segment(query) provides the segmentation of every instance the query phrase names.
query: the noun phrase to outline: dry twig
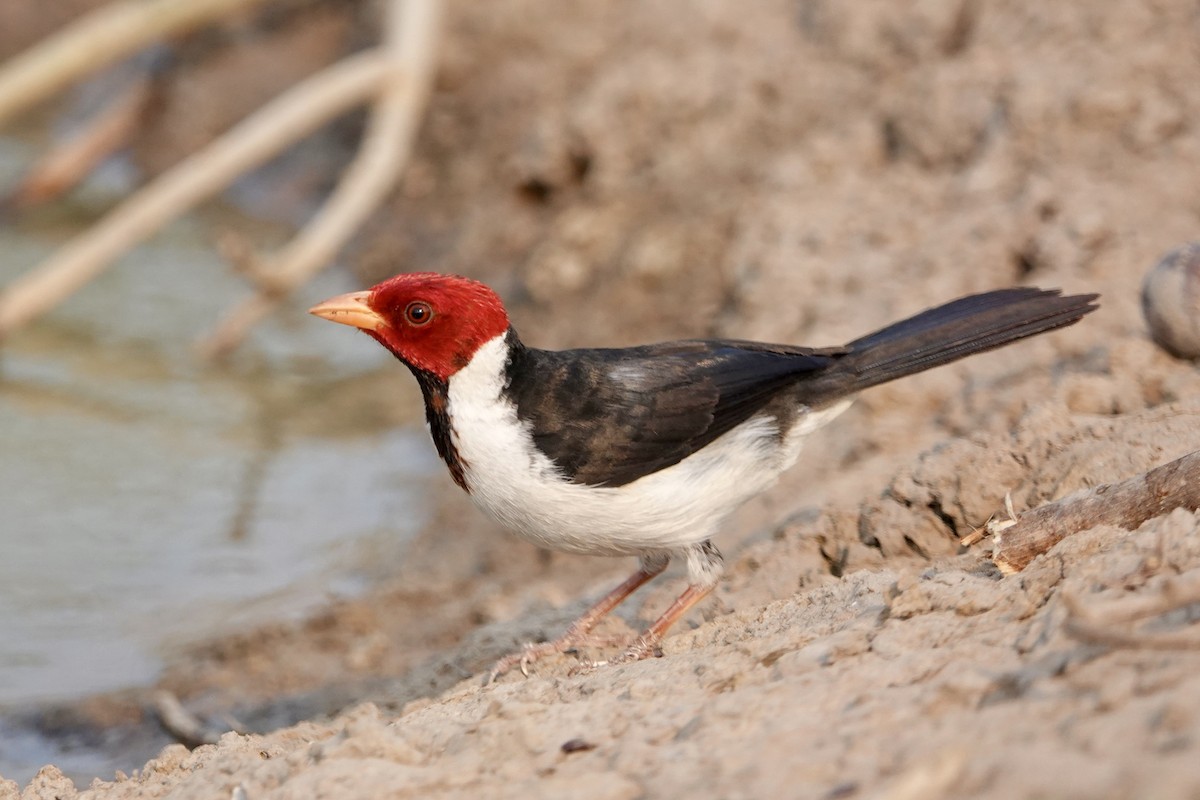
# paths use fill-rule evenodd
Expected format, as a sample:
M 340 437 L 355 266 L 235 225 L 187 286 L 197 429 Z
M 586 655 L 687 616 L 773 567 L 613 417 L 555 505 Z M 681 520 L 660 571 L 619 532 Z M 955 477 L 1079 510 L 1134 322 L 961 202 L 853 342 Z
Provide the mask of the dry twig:
M 998 531 L 1006 529 L 1017 523 L 1017 516 L 1012 503 L 1011 491 L 1005 494 L 1005 511 L 1008 519 L 997 519 L 994 515 L 986 521 L 984 525 L 968 534 L 960 539 L 960 546 L 969 547 L 976 544 L 986 537 L 992 535 Z
M 1132 623 L 1171 612 L 1200 601 L 1200 571 L 1168 580 L 1160 593 L 1099 605 L 1085 606 L 1079 598 L 1067 593 L 1063 593 L 1063 601 L 1069 612 L 1064 628 L 1070 635 L 1087 642 L 1114 647 L 1170 650 L 1200 649 L 1200 634 L 1194 628 L 1166 631 L 1140 631 L 1132 629 Z
M 1181 507 L 1192 511 L 1200 507 L 1200 450 L 1121 482 L 1099 486 L 1023 513 L 1015 524 L 996 531 L 994 537 L 993 561 L 1003 573 L 1010 574 L 1021 570 L 1038 555 L 1047 551 L 1068 535 L 1103 524 L 1114 525 L 1131 531 L 1147 520 Z
M 179 742 L 190 748 L 194 748 L 206 744 L 216 744 L 223 733 L 229 732 L 209 726 L 185 708 L 174 694 L 163 689 L 154 693 L 153 700 L 156 715 L 162 728 Z
M 202 352 L 209 357 L 226 354 L 240 343 L 255 323 L 267 315 L 284 296 L 309 280 L 326 266 L 394 186 L 409 158 L 432 84 L 440 7 L 439 0 L 392 0 L 389 6 L 384 47 L 389 69 L 360 151 L 325 206 L 305 229 L 278 253 L 268 259 L 241 264 L 243 272 L 255 278 L 257 294 L 233 310 L 202 345 Z
M 441 0 L 389 0 L 384 45 L 377 50 L 350 57 L 285 93 L 202 150 L 158 178 L 0 293 L 0 338 L 52 308 L 91 279 L 129 249 L 185 211 L 333 117 L 377 94 L 374 112 L 359 154 L 327 203 L 311 223 L 278 254 L 261 262 L 244 255 L 238 265 L 256 286 L 256 294 L 232 312 L 202 346 L 207 355 L 227 354 L 285 296 L 325 267 L 393 187 L 409 157 L 432 84 Z M 179 14 L 176 0 L 149 0 L 144 4 L 157 9 L 178 27 L 181 19 L 200 19 Z M 210 15 L 261 0 L 203 0 Z M 0 117 L 5 110 L 0 72 Z M 108 37 L 129 44 L 128 32 L 125 38 Z M 138 31 L 150 25 L 144 18 Z
M 52 201 L 77 185 L 105 159 L 128 144 L 151 94 L 149 79 L 143 77 L 137 80 L 72 136 L 34 164 L 9 194 L 0 203 L 3 207 L 18 209 Z
M 52 308 L 107 267 L 124 252 L 197 203 L 224 188 L 244 172 L 261 163 L 315 128 L 359 103 L 376 90 L 388 69 L 387 59 L 377 50 L 352 56 L 296 86 L 255 113 L 219 139 L 148 184 L 92 227 L 63 246 L 45 261 L 7 286 L 0 296 L 0 338 Z
M 187 32 L 239 9 L 251 7 L 266 0 L 128 0 L 110 4 L 82 17 L 8 62 L 0 71 L 0 122 L 60 90 L 77 79 L 163 38 Z
M 877 800 L 933 800 L 953 794 L 951 790 L 961 778 L 970 762 L 970 753 L 961 746 L 933 753 L 930 758 L 917 763 L 870 795 Z

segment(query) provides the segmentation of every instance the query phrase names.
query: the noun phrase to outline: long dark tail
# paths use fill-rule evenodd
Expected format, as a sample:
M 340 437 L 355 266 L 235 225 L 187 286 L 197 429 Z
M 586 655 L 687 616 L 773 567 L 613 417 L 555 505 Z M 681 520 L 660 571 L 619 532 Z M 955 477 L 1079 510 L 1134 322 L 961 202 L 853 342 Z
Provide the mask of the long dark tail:
M 849 394 L 908 375 L 949 363 L 970 355 L 997 348 L 1027 337 L 1070 325 L 1096 309 L 1097 294 L 1062 296 L 1060 290 L 1044 290 L 1033 288 L 1012 288 L 968 296 L 926 311 L 847 344 L 848 352 L 828 368 L 829 383 L 823 387 L 832 397 Z

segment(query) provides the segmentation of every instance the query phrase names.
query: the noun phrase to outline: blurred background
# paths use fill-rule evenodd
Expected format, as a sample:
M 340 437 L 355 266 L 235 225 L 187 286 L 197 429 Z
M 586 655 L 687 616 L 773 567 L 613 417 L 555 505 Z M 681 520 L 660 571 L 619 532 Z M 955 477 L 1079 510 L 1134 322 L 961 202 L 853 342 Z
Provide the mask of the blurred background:
M 1097 336 L 1138 336 L 1137 289 L 1146 268 L 1200 225 L 1200 53 L 1200 9 L 1190 0 L 1065 5 L 1019 0 L 679 2 L 512 0 L 427 5 L 442 16 L 426 30 L 410 4 L 343 0 L 213 2 L 213 13 L 78 70 L 0 118 L 0 292 L 0 482 L 0 774 L 20 779 L 45 760 L 74 758 L 78 775 L 128 762 L 165 741 L 145 733 L 116 760 L 102 730 L 148 720 L 144 697 L 111 692 L 156 684 L 212 709 L 406 670 L 458 632 L 528 607 L 513 587 L 555 567 L 562 585 L 586 573 L 498 538 L 452 497 L 422 427 L 420 397 L 405 372 L 362 336 L 306 317 L 311 303 L 408 269 L 462 273 L 491 282 L 507 300 L 527 341 L 545 346 L 620 345 L 678 336 L 721 335 L 832 345 L 945 298 L 1019 282 L 1104 293 L 1104 327 L 1031 344 L 1017 360 L 1060 349 L 1082 360 Z M 27 283 L 196 154 L 210 153 L 247 117 L 348 60 L 392 47 L 402 64 L 424 41 L 433 55 L 427 78 L 389 119 L 387 63 L 355 85 L 360 96 L 302 131 L 281 114 L 276 151 L 154 226 L 56 301 L 18 325 L 14 286 Z M 1016 412 L 982 389 L 958 407 L 946 405 L 962 383 L 947 370 L 920 390 L 886 387 L 849 415 L 857 436 L 823 443 L 834 464 L 896 463 L 918 447 L 989 424 L 1003 430 Z M 319 266 L 299 279 L 272 283 L 273 254 L 314 223 L 377 131 L 386 132 L 394 174 Z M 0 8 L 0 71 L 17 69 L 21 55 L 105 9 L 101 0 L 6 0 Z M 1109 414 L 1141 403 L 1101 381 L 1076 394 L 1077 409 Z M 261 300 L 270 310 L 220 347 L 212 344 L 243 305 Z M 822 469 L 801 467 L 789 485 L 800 500 L 830 500 L 814 487 Z M 399 624 L 439 633 L 417 646 L 392 629 Z M 913 400 L 932 419 L 912 425 Z

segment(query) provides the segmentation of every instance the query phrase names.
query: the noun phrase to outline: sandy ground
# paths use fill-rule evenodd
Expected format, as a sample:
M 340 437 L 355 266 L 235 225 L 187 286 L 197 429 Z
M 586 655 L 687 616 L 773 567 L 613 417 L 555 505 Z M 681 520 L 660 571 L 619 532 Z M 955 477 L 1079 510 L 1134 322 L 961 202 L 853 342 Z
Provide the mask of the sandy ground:
M 722 334 L 819 345 L 836 344 L 946 298 L 1019 283 L 1103 293 L 1102 309 L 1074 328 L 873 391 L 809 445 L 808 455 L 772 492 L 743 508 L 720 541 L 730 567 L 727 581 L 665 642 L 663 658 L 574 676 L 569 655 L 482 688 L 478 672 L 524 639 L 552 636 L 631 564 L 540 553 L 498 532 L 445 480 L 438 521 L 417 540 L 402 574 L 364 599 L 340 603 L 301 625 L 277 625 L 197 647 L 170 667 L 162 683 L 200 714 L 232 709 L 259 735 L 227 734 L 216 747 L 169 747 L 141 770 L 82 792 L 50 766 L 25 789 L 0 781 L 0 798 L 639 797 L 1193 797 L 1200 793 L 1200 649 L 1107 648 L 1070 634 L 1066 597 L 1093 609 L 1160 596 L 1167 581 L 1200 576 L 1197 515 L 1178 510 L 1132 531 L 1100 526 L 1070 538 L 1018 574 L 1004 577 L 990 564 L 990 540 L 966 549 L 958 541 L 1001 511 L 1008 492 L 1018 512 L 1200 449 L 1200 373 L 1149 343 L 1137 304 L 1141 276 L 1164 252 L 1199 236 L 1200 18 L 1190 1 L 1043 4 L 1031 1 L 697 2 L 562 4 L 544 0 L 506 0 L 451 8 L 439 83 L 418 156 L 392 209 L 377 222 L 358 255 L 364 278 L 417 268 L 464 272 L 493 282 L 507 298 L 526 341 L 539 345 L 618 344 L 689 335 Z M 632 632 L 666 605 L 683 580 L 675 569 L 631 602 L 606 630 Z M 118 723 L 141 714 L 139 698 L 91 700 L 84 713 Z M 1191 606 L 1147 624 L 1182 631 L 1196 616 Z

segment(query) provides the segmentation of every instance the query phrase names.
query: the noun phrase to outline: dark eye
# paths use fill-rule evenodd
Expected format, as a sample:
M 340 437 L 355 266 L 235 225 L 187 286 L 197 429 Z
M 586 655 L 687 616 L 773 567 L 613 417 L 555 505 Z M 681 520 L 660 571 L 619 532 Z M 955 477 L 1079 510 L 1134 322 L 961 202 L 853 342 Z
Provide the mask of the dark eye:
M 422 326 L 426 324 L 433 318 L 434 314 L 430 305 L 423 301 L 413 301 L 406 306 L 405 311 L 405 318 L 410 325 L 417 326 Z

